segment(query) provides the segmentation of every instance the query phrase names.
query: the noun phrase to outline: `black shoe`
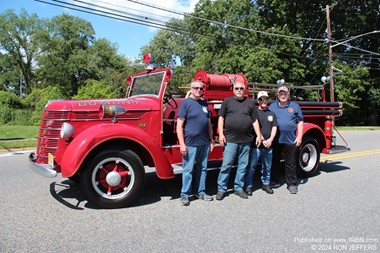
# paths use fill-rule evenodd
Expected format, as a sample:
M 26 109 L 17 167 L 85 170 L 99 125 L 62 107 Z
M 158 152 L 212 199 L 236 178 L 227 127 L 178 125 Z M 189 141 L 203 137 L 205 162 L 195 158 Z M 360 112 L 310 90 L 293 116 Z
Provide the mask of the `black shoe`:
M 253 192 L 251 187 L 247 187 L 245 191 L 248 196 L 252 196 L 252 194 Z
M 287 187 L 287 188 L 291 194 L 297 194 L 298 190 L 297 186 L 295 185 L 291 185 Z
M 244 199 L 248 199 L 248 195 L 243 191 L 245 190 L 242 190 L 238 191 L 234 191 L 234 194 L 239 196 L 240 197 Z
M 218 191 L 216 195 L 216 200 L 223 200 L 225 196 L 225 192 Z
M 277 181 L 272 181 L 270 184 L 271 188 L 279 188 L 281 186 L 279 182 Z
M 273 194 L 274 193 L 270 185 L 263 185 L 262 188 L 262 190 L 268 193 L 269 194 Z

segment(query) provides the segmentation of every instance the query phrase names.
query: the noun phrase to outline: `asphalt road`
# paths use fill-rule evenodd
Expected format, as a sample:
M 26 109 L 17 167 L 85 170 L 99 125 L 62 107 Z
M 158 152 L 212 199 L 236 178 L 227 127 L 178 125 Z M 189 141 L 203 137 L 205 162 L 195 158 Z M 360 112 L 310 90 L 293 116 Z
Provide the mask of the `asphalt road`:
M 179 202 L 179 193 L 181 185 L 180 174 L 175 179 L 165 181 L 157 179 L 153 174 L 148 175 L 145 189 L 139 202 L 134 207 L 112 210 L 101 210 L 89 204 L 81 197 L 78 185 L 60 177 L 52 179 L 43 178 L 29 170 L 27 166 L 28 154 L 21 152 L 0 155 L 0 252 L 172 252 L 319 252 L 344 252 L 348 251 L 365 252 L 380 252 L 380 199 L 379 195 L 380 131 L 343 131 L 343 135 L 347 140 L 352 150 L 343 157 L 338 155 L 323 157 L 319 174 L 311 178 L 300 180 L 299 193 L 291 196 L 284 185 L 275 191 L 274 195 L 269 195 L 258 188 L 248 200 L 244 200 L 232 194 L 221 201 L 206 202 L 201 200 L 192 201 L 190 207 L 182 207 Z M 217 170 L 208 173 L 207 189 L 210 194 L 216 195 Z

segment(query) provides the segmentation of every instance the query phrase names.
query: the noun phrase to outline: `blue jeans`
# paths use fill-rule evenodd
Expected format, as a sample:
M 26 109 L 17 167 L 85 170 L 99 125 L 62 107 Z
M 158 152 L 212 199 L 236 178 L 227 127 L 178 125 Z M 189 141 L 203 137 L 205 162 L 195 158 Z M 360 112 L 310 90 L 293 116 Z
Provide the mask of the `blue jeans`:
M 182 182 L 181 197 L 188 197 L 191 193 L 192 187 L 192 183 L 194 184 L 194 188 L 198 196 L 205 194 L 206 181 L 207 171 L 207 160 L 210 147 L 208 143 L 206 145 L 194 147 L 195 146 L 187 146 L 187 155 L 183 155 L 182 158 L 183 165 Z M 193 177 L 194 173 L 194 182 L 192 181 Z
M 223 192 L 227 192 L 227 186 L 230 172 L 235 160 L 236 154 L 238 154 L 238 163 L 235 180 L 234 181 L 234 191 L 239 191 L 243 190 L 244 185 L 244 181 L 246 170 L 248 163 L 250 148 L 250 142 L 246 143 L 240 144 L 230 142 L 226 142 L 224 146 L 223 157 L 223 162 L 219 173 L 218 180 L 218 191 Z
M 265 185 L 269 185 L 270 183 L 271 177 L 272 155 L 272 148 L 267 149 L 269 148 L 261 147 L 258 148 L 254 147 L 256 148 L 251 148 L 250 155 L 249 164 L 247 170 L 245 184 L 245 188 L 254 186 L 253 185 L 253 177 L 255 172 L 255 168 L 259 160 L 261 159 L 261 171 L 262 177 L 261 175 L 262 184 Z

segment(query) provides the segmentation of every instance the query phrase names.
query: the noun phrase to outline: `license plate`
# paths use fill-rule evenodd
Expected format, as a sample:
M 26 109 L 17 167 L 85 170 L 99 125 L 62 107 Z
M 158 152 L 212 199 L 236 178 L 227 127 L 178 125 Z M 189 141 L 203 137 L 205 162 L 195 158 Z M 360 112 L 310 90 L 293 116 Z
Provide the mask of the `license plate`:
M 50 153 L 48 153 L 48 164 L 52 167 L 54 167 L 54 155 Z

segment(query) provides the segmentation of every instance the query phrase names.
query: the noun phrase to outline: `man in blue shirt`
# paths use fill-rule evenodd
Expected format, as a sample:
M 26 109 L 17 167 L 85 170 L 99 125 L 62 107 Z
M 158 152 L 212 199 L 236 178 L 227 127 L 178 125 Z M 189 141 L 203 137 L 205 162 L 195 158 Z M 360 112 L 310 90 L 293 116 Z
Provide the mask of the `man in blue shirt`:
M 213 134 L 210 116 L 211 114 L 206 101 L 202 100 L 204 85 L 202 81 L 194 81 L 191 85 L 190 91 L 191 93 L 189 97 L 183 101 L 178 111 L 177 126 L 176 130 L 182 156 L 183 169 L 182 178 L 182 182 L 181 197 L 180 201 L 183 206 L 188 206 L 190 203 L 189 198 L 192 188 L 193 172 L 194 170 L 194 186 L 195 196 L 200 199 L 208 201 L 214 200 L 213 198 L 205 193 L 206 184 L 207 166 L 208 155 L 211 149 L 212 152 L 214 143 L 212 139 Z
M 277 91 L 277 100 L 269 106 L 269 110 L 275 113 L 279 125 L 277 139 L 273 147 L 272 177 L 272 185 L 274 188 L 279 186 L 279 171 L 280 165 L 281 151 L 283 149 L 285 165 L 285 180 L 287 184 L 287 187 L 291 194 L 296 194 L 298 191 L 297 185 L 296 162 L 296 149 L 302 144 L 303 128 L 303 115 L 300 106 L 295 102 L 289 100 L 290 95 L 289 90 L 286 86 L 280 86 Z

